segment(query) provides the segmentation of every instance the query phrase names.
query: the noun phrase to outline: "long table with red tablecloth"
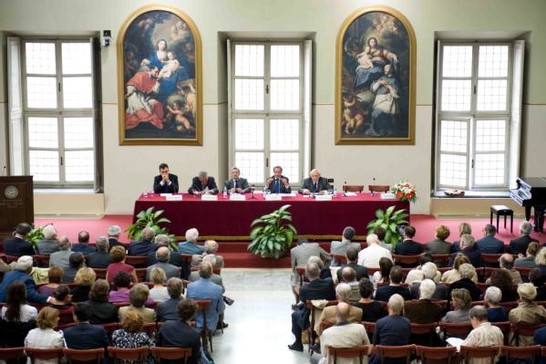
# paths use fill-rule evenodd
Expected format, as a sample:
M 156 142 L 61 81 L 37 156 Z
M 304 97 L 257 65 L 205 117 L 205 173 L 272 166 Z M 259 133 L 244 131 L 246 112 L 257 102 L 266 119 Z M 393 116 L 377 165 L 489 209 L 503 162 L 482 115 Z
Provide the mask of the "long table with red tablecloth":
M 169 219 L 172 223 L 166 225 L 170 233 L 183 238 L 187 229 L 194 227 L 198 229 L 201 238 L 223 240 L 248 240 L 251 224 L 254 219 L 271 212 L 286 204 L 292 205 L 289 209 L 293 218 L 293 223 L 297 230 L 298 236 L 316 239 L 331 239 L 340 237 L 344 227 L 352 226 L 356 229 L 357 235 L 366 235 L 366 225 L 375 218 L 375 210 L 384 209 L 396 204 L 396 209 L 404 209 L 409 213 L 409 203 L 392 199 L 382 199 L 379 194 L 372 195 L 367 193 L 362 193 L 355 196 L 346 196 L 339 193 L 329 201 L 320 201 L 313 198 L 300 195 L 292 196 L 283 196 L 281 201 L 267 201 L 262 194 L 247 194 L 244 201 L 235 201 L 218 194 L 218 200 L 214 201 L 202 200 L 200 196 L 182 194 L 182 200 L 167 200 L 166 196 L 150 194 L 141 196 L 135 203 L 134 212 L 134 220 L 139 212 L 153 206 L 157 210 L 164 210 L 163 216 Z

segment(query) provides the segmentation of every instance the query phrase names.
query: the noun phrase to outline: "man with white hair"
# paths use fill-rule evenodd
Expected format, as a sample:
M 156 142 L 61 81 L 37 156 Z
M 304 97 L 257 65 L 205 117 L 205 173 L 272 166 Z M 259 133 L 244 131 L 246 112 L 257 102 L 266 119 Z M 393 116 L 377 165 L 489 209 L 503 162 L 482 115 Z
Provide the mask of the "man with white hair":
M 487 308 L 488 320 L 490 322 L 501 322 L 508 321 L 508 315 L 505 308 L 499 305 L 502 299 L 502 292 L 499 287 L 491 286 L 486 289 L 484 296 L 484 303 Z
M 532 230 L 532 224 L 525 220 L 521 222 L 519 229 L 521 236 L 513 240 L 511 240 L 507 249 L 507 252 L 515 255 L 520 254 L 525 254 L 529 244 L 533 241 L 539 242 L 535 239 L 530 237 L 530 234 Z
M 27 302 L 43 304 L 47 303 L 52 298 L 41 294 L 36 290 L 36 286 L 34 281 L 30 275 L 33 267 L 33 258 L 30 256 L 21 256 L 14 265 L 14 270 L 6 273 L 0 285 L 0 302 L 6 302 L 8 290 L 11 283 L 18 280 L 24 283 L 26 287 L 27 297 L 26 296 Z
M 38 242 L 37 245 L 38 254 L 45 255 L 49 255 L 59 250 L 59 243 L 57 239 L 57 232 L 55 228 L 52 224 L 49 224 L 44 227 L 42 231 L 44 236 L 44 239 Z
M 191 263 L 192 267 L 197 267 L 202 261 L 204 256 L 211 255 L 215 257 L 215 266 L 212 268 L 224 268 L 224 260 L 222 256 L 216 254 L 220 245 L 214 240 L 205 240 L 203 247 L 204 248 L 203 255 L 193 255 Z
M 99 236 L 96 240 L 96 252 L 88 255 L 86 260 L 88 267 L 95 268 L 107 268 L 110 263 L 109 248 L 109 242 L 107 237 L 103 236 Z
M 378 236 L 375 234 L 369 234 L 366 239 L 368 247 L 360 251 L 358 255 L 358 264 L 368 268 L 379 268 L 379 260 L 384 257 L 389 258 L 392 262 L 392 256 L 390 251 L 380 246 Z
M 107 231 L 108 237 L 109 246 L 108 251 L 113 247 L 119 245 L 125 247 L 125 244 L 119 242 L 119 237 L 122 231 L 121 227 L 118 225 L 112 225 L 110 226 L 109 226 Z
M 152 242 L 155 236 L 155 232 L 151 227 L 147 227 L 143 229 L 141 239 L 140 241 L 134 241 L 129 244 L 128 249 L 128 255 L 135 256 L 146 256 L 152 252 L 156 252 L 157 246 Z
M 411 326 L 410 321 L 401 315 L 402 310 L 404 307 L 404 299 L 398 294 L 391 296 L 388 302 L 388 309 L 389 315 L 383 318 L 379 319 L 376 323 L 373 339 L 373 344 L 376 345 L 397 346 L 406 345 L 410 344 Z
M 213 195 L 218 193 L 218 188 L 215 181 L 214 177 L 209 177 L 207 171 L 200 171 L 197 177 L 192 178 L 192 184 L 188 190 L 189 194 L 199 195 L 206 194 L 213 194 Z
M 336 294 L 336 298 L 338 302 L 344 302 L 349 304 L 349 310 L 348 315 L 346 319 L 347 322 L 358 323 L 361 321 L 362 315 L 362 309 L 351 305 L 350 302 L 352 290 L 350 285 L 346 283 L 339 283 L 335 289 Z M 320 327 L 320 322 L 324 321 L 332 324 L 336 322 L 336 306 L 326 306 L 322 311 L 320 317 L 315 328 L 316 331 L 319 336 L 322 335 L 322 331 Z
M 169 260 L 169 263 L 177 267 L 182 267 L 184 273 L 183 263 L 181 259 L 180 255 L 177 250 L 173 252 L 170 245 L 171 239 L 168 235 L 163 234 L 159 234 L 154 238 L 154 242 L 158 249 L 162 247 L 167 247 L 171 252 Z M 147 267 L 157 263 L 156 252 L 150 252 L 147 257 Z M 191 268 L 187 264 L 187 275 L 183 276 L 185 280 L 189 274 L 189 269 Z
M 185 235 L 186 241 L 178 244 L 178 249 L 180 254 L 190 254 L 188 255 L 202 254 L 204 251 L 204 247 L 197 245 L 197 240 L 199 236 L 199 231 L 195 228 L 191 228 L 186 231 Z
M 436 301 L 439 300 L 443 300 L 447 299 L 447 292 L 448 288 L 444 285 L 439 283 L 439 276 L 440 274 L 436 266 L 433 262 L 426 262 L 420 270 L 422 273 L 422 281 L 427 279 L 433 281 L 435 284 L 435 289 L 432 296 L 432 300 Z M 420 280 L 414 280 L 409 287 L 413 299 L 420 299 Z
M 156 268 L 160 268 L 164 270 L 166 275 L 167 279 L 174 277 L 179 278 L 181 273 L 180 271 L 180 267 L 178 267 L 169 263 L 171 253 L 168 247 L 159 247 L 155 252 L 157 263 L 147 267 L 146 278 L 147 281 L 151 281 L 151 273 L 152 269 Z
M 298 191 L 299 193 L 304 195 L 319 194 L 324 194 L 330 188 L 330 184 L 328 182 L 327 178 L 321 177 L 321 172 L 317 169 L 312 169 L 309 174 L 309 178 L 304 179 L 301 187 Z
M 436 285 L 431 279 L 424 279 L 419 285 L 419 295 L 418 300 L 406 301 L 404 307 L 405 316 L 412 322 L 421 324 L 437 322 L 441 319 L 443 311 L 442 307 L 438 304 L 434 303 L 432 299 L 436 289 Z
M 214 283 L 222 287 L 222 292 L 224 293 L 225 292 L 225 288 L 223 284 L 223 280 L 221 276 L 213 272 L 211 275 L 210 280 Z M 213 268 L 216 263 L 215 259 L 217 259 L 212 255 L 208 255 L 203 258 L 202 263 L 206 262 L 210 263 Z M 192 282 L 198 281 L 200 279 L 199 272 L 197 271 L 192 271 L 189 276 L 188 280 Z
M 56 266 L 61 268 L 66 269 L 70 267 L 69 258 L 72 253 L 72 245 L 69 240 L 67 236 L 61 236 L 59 239 L 59 251 L 55 252 L 50 255 L 49 266 L 50 267 Z

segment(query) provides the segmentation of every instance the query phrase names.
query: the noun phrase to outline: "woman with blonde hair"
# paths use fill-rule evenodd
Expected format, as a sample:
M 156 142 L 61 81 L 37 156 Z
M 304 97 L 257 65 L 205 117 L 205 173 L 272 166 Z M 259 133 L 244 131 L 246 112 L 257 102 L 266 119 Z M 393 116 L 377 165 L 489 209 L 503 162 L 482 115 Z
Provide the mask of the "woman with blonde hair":
M 465 255 L 461 253 L 457 253 L 457 254 L 454 260 L 453 269 L 444 272 L 441 278 L 441 283 L 450 284 L 461 279 L 461 275 L 459 269 L 461 265 L 466 263 L 470 264 L 469 258 Z M 475 272 L 471 279 L 473 282 L 477 283 L 478 281 L 477 273 Z
M 77 285 L 71 290 L 72 298 L 72 302 L 84 302 L 88 300 L 91 287 L 94 283 L 96 279 L 96 273 L 92 268 L 84 267 L 78 270 L 74 279 L 74 283 Z
M 141 331 L 143 326 L 144 321 L 141 313 L 136 310 L 128 310 L 123 316 L 121 323 L 122 328 L 114 331 L 112 335 L 112 344 L 117 347 L 124 348 L 133 348 L 145 346 L 155 346 L 154 341 L 150 338 L 146 332 Z
M 63 347 L 65 346 L 63 332 L 53 330 L 53 328 L 57 326 L 59 319 L 59 310 L 49 307 L 43 307 L 38 314 L 37 323 L 38 327 L 29 332 L 25 339 L 25 347 L 40 348 L 48 348 Z M 36 360 L 35 364 L 57 364 L 59 359 L 51 359 L 49 360 Z
M 472 230 L 471 225 L 465 222 L 461 222 L 458 227 L 459 235 L 459 240 L 455 241 L 452 245 L 451 253 L 452 252 L 458 252 L 461 250 L 460 243 L 460 238 L 464 235 L 470 235 L 472 234 Z
M 165 286 L 167 280 L 165 272 L 162 268 L 156 267 L 152 268 L 150 276 L 151 280 L 154 285 L 152 289 L 151 289 L 149 293 L 149 297 L 155 302 L 164 302 L 170 298 L 166 284 Z
M 470 292 L 464 288 L 459 289 L 454 289 L 451 294 L 452 303 L 454 310 L 447 312 L 445 316 L 440 320 L 443 322 L 452 323 L 456 323 L 469 322 L 470 320 L 469 314 L 468 312 L 471 306 L 471 299 Z

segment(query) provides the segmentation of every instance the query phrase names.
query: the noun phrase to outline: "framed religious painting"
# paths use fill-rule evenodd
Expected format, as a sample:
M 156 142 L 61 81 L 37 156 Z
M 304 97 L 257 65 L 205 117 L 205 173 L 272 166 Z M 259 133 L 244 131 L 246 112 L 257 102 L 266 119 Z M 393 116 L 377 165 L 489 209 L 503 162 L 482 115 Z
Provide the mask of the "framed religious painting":
M 371 7 L 358 10 L 347 18 L 339 31 L 336 43 L 335 144 L 415 144 L 415 36 L 410 23 L 402 14 L 393 9 L 385 7 Z
M 146 6 L 132 13 L 120 29 L 117 44 L 118 58 L 119 136 L 120 145 L 154 145 L 158 144 L 189 145 L 202 145 L 203 122 L 202 113 L 201 39 L 196 25 L 186 14 L 174 7 L 160 6 Z

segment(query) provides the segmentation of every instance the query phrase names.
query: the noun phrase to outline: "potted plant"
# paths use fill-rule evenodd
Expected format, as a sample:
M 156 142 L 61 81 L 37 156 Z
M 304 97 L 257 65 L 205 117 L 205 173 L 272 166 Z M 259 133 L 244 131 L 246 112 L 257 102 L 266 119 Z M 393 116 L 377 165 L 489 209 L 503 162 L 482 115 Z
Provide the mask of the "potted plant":
M 367 226 L 368 234 L 373 233 L 374 229 L 381 226 L 385 231 L 385 235 L 384 242 L 387 244 L 392 244 L 393 249 L 400 240 L 402 236 L 398 228 L 402 225 L 406 225 L 409 223 L 406 219 L 408 216 L 405 209 L 395 210 L 396 206 L 389 206 L 384 212 L 382 209 L 377 209 L 375 213 L 376 219 L 371 221 Z
M 298 233 L 292 223 L 292 216 L 288 209 L 291 205 L 284 205 L 279 209 L 254 220 L 251 224 L 251 230 L 250 235 L 251 241 L 248 247 L 249 251 L 264 258 L 273 258 L 277 259 L 283 255 L 292 243 L 294 236 Z
M 177 250 L 176 242 L 173 235 L 169 234 L 168 229 L 159 225 L 163 223 L 170 223 L 171 221 L 166 218 L 160 216 L 165 212 L 162 210 L 154 211 L 154 207 L 151 207 L 146 210 L 143 210 L 138 213 L 136 217 L 137 219 L 134 223 L 128 226 L 126 230 L 125 230 L 128 234 L 129 239 L 134 240 L 141 240 L 142 236 L 142 231 L 147 227 L 152 228 L 155 232 L 156 235 L 163 234 L 168 235 L 171 241 L 170 246 L 171 250 Z

